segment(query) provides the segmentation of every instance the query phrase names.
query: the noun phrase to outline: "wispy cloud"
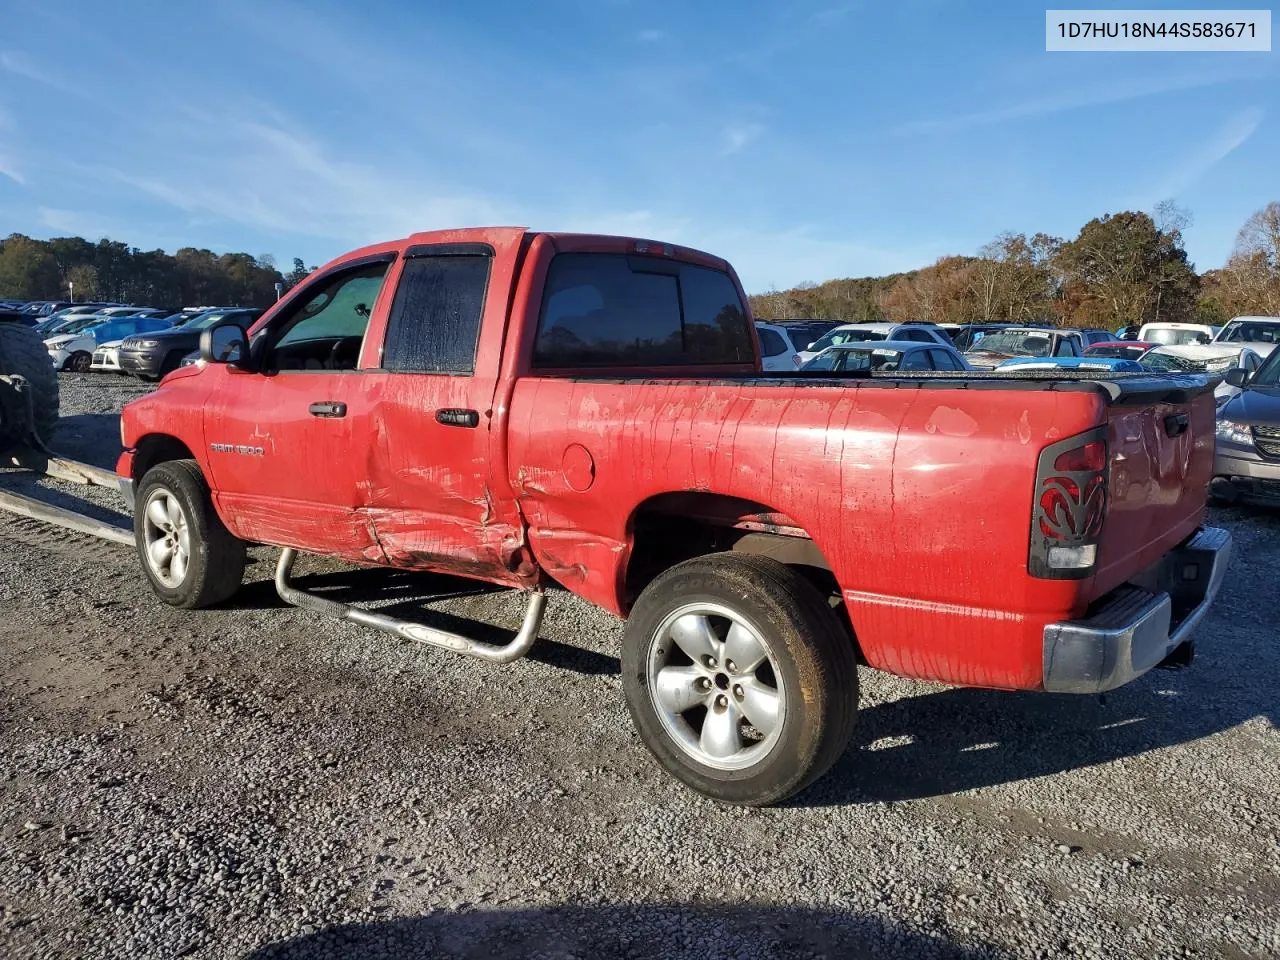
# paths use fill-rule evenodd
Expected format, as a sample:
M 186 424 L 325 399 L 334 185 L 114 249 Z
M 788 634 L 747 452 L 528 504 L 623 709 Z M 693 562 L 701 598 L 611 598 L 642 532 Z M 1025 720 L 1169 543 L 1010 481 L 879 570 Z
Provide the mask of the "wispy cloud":
M 20 185 L 26 185 L 26 179 L 12 160 L 2 152 L 0 152 L 0 175 L 7 178 Z
M 78 93 L 73 87 L 55 75 L 32 64 L 29 58 L 17 51 L 0 51 L 0 69 L 50 87 L 66 93 Z
M 192 120 L 188 128 L 175 127 L 171 139 L 182 147 L 157 153 L 156 164 L 148 169 L 89 168 L 82 171 L 101 180 L 126 185 L 141 194 L 188 214 L 194 220 L 211 220 L 244 225 L 274 233 L 340 240 L 347 245 L 458 223 L 496 222 L 510 219 L 494 201 L 443 182 L 433 184 L 419 173 L 372 166 L 342 157 L 278 115 L 267 121 L 242 119 L 246 115 L 262 115 L 261 111 L 232 111 L 205 121 Z
M 751 143 L 760 137 L 765 128 L 762 124 L 754 122 L 731 124 L 724 130 L 723 139 L 722 155 L 732 155 L 740 152 Z
M 80 212 L 41 206 L 37 210 L 38 219 L 46 227 L 60 235 L 90 238 L 99 238 L 109 235 L 111 231 L 104 226 L 86 217 Z
M 1039 117 L 1067 111 L 1127 101 L 1247 79 L 1257 79 L 1260 75 L 1257 69 L 1238 70 L 1175 77 L 1147 78 L 1093 85 L 986 111 L 909 122 L 892 129 L 893 134 L 914 135 L 947 132 L 1023 119 Z
M 1239 148 L 1252 137 L 1262 123 L 1265 114 L 1263 108 L 1252 106 L 1234 113 L 1184 157 L 1176 165 L 1153 189 L 1141 206 L 1147 206 L 1154 201 L 1178 195 L 1201 179 L 1223 160 Z
M 664 31 L 656 29 L 643 29 L 635 37 L 639 42 L 646 43 L 654 43 L 663 40 L 666 36 Z

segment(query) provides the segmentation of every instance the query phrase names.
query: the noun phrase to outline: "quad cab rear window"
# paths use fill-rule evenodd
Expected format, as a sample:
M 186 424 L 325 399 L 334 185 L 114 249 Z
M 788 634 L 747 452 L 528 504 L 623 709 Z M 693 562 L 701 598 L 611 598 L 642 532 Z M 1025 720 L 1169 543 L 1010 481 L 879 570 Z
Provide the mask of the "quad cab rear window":
M 550 265 L 535 342 L 534 367 L 542 369 L 733 364 L 751 363 L 755 358 L 749 320 L 734 283 L 725 272 L 663 258 L 621 254 L 568 253 L 555 256 Z

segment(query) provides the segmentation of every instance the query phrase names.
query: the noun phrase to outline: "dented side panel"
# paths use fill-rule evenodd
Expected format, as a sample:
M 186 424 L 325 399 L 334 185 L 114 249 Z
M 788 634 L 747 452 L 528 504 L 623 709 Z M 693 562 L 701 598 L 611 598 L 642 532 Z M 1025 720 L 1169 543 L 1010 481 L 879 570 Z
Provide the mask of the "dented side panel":
M 1048 443 L 1095 425 L 1104 414 L 1100 399 L 1091 393 L 893 388 L 846 380 L 841 385 L 528 378 L 516 384 L 510 444 L 513 476 L 535 554 L 549 574 L 574 591 L 615 612 L 624 612 L 623 583 L 634 511 L 653 496 L 682 491 L 702 491 L 751 500 L 783 513 L 815 540 L 842 587 L 863 652 L 872 664 L 905 675 L 987 686 L 1025 688 L 1040 685 L 1040 628 L 1087 603 L 1087 583 L 1035 580 L 1026 573 L 1026 548 L 1037 452 Z M 575 489 L 565 468 L 566 449 L 588 450 L 594 467 L 590 489 Z

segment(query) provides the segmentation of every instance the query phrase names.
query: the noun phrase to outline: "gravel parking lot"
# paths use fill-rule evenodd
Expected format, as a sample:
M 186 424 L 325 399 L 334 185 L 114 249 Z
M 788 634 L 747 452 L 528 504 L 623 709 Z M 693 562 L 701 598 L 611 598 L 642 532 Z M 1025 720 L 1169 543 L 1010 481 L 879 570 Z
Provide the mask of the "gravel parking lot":
M 1233 508 L 1212 515 L 1236 536 L 1236 557 L 1218 604 L 1198 632 L 1199 656 L 1189 671 L 1155 673 L 1105 697 L 1029 695 L 945 688 L 864 671 L 862 712 L 854 743 L 830 775 L 782 809 L 728 809 L 697 797 L 660 772 L 631 730 L 618 675 L 619 622 L 566 594 L 553 594 L 535 655 L 505 668 L 485 665 L 282 606 L 270 585 L 274 552 L 257 550 L 244 591 L 227 608 L 191 614 L 164 607 L 150 594 L 130 550 L 0 514 L 0 953 L 12 957 L 661 957 L 888 956 L 1274 957 L 1280 954 L 1280 652 L 1277 627 L 1280 514 Z M 478 620 L 513 631 L 523 610 L 520 598 L 465 581 L 311 563 L 302 583 L 339 598 L 406 609 L 429 599 L 425 621 L 450 626 Z M 115 375 L 64 375 L 60 451 L 110 467 L 117 451 L 119 405 L 147 388 Z M 41 480 L 42 497 L 55 501 L 87 491 Z M 109 491 L 89 492 L 104 512 L 121 507 Z M 8 473 L 0 486 L 28 490 L 36 480 Z

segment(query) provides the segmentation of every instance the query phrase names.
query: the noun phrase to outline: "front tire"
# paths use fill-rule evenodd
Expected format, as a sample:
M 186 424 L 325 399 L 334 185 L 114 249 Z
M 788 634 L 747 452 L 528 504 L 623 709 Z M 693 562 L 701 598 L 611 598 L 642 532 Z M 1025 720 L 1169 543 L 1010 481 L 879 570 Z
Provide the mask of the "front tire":
M 718 553 L 681 563 L 660 575 L 640 594 L 627 624 L 622 647 L 623 682 L 629 710 L 644 744 L 667 771 L 698 792 L 725 803 L 758 806 L 781 802 L 823 775 L 842 753 L 852 734 L 857 708 L 857 672 L 853 644 L 823 596 L 802 576 L 770 558 Z
M 240 587 L 246 562 L 245 543 L 232 535 L 223 524 L 213 508 L 209 488 L 194 459 L 160 463 L 145 474 L 137 491 L 134 527 L 139 561 L 155 593 L 168 604 L 188 610 L 208 607 L 231 597 Z
M 70 356 L 64 368 L 70 372 L 85 373 L 89 372 L 92 362 L 92 354 L 82 351 L 78 351 Z

